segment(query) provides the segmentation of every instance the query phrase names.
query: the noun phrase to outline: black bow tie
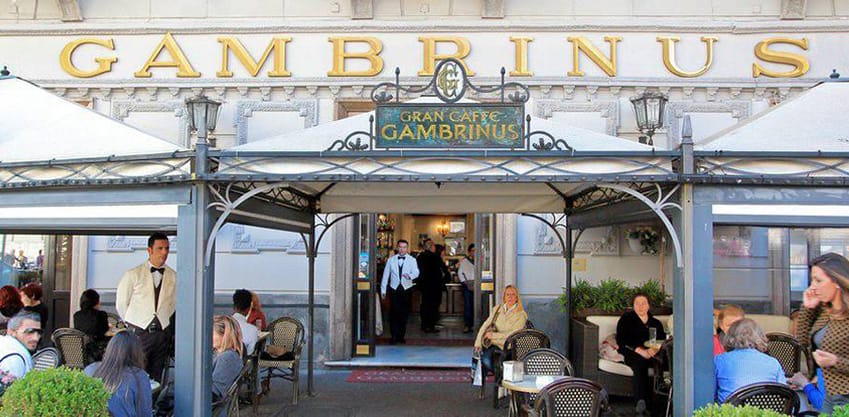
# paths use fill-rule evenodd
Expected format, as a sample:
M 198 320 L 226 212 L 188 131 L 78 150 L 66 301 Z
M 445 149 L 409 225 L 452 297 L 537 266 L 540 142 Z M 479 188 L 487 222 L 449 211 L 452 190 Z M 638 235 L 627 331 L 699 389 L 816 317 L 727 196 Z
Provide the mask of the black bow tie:
M 403 256 L 399 256 L 398 258 L 399 260 L 403 260 L 406 258 Z
M 164 275 L 165 269 L 164 267 L 158 268 L 152 266 L 150 267 L 150 271 L 151 273 L 156 272 L 158 272 L 163 275 Z

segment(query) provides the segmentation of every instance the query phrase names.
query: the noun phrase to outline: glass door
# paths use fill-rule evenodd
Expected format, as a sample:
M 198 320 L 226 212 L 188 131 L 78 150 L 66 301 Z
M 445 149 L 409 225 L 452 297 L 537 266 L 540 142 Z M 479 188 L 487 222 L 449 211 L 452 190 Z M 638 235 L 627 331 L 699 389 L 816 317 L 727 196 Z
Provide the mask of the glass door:
M 373 214 L 360 214 L 355 217 L 354 249 L 355 253 L 353 257 L 356 263 L 353 269 L 354 273 L 353 288 L 354 299 L 353 306 L 353 344 L 352 356 L 374 356 L 375 352 L 376 323 L 375 319 L 379 305 L 377 294 L 378 287 L 377 274 L 377 263 L 372 261 L 377 251 L 376 229 L 377 217 Z
M 496 278 L 495 269 L 495 214 L 489 213 L 477 213 L 474 218 L 475 223 L 474 227 L 476 250 L 476 267 L 475 304 L 475 332 L 477 332 L 481 325 L 489 315 L 491 305 L 497 304 L 501 301 L 495 299 Z

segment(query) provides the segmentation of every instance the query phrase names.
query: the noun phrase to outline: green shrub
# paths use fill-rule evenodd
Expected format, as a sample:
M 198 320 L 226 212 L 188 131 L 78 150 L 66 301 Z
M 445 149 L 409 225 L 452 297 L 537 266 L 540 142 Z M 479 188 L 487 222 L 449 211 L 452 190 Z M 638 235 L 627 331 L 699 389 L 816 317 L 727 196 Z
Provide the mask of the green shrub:
M 655 280 L 649 280 L 644 283 L 634 288 L 631 295 L 638 293 L 643 293 L 647 295 L 651 307 L 659 307 L 666 304 L 667 295 L 661 288 L 659 281 Z
M 6 391 L 2 398 L 2 408 L 0 408 L 0 417 L 109 417 L 107 403 L 110 396 L 99 379 L 86 376 L 82 371 L 69 369 L 63 368 L 29 372 L 25 377 L 13 383 Z
M 584 280 L 579 280 L 571 287 L 571 294 L 573 302 L 574 310 L 579 310 L 592 307 L 595 303 L 595 301 L 597 290 L 592 284 Z M 569 310 L 569 305 L 565 290 L 558 299 L 561 306 L 561 311 L 568 312 Z
M 774 411 L 764 410 L 750 406 L 736 407 L 728 404 L 724 404 L 720 406 L 716 404 L 711 404 L 695 411 L 692 417 L 785 417 L 785 415 Z
M 630 299 L 632 294 L 632 290 L 628 286 L 626 282 L 618 279 L 609 278 L 602 281 L 598 285 L 594 307 L 602 310 L 606 312 L 614 312 L 621 311 L 630 306 Z
M 578 311 L 586 309 L 598 309 L 610 313 L 617 313 L 631 307 L 631 300 L 634 294 L 638 292 L 646 294 L 652 307 L 658 307 L 666 305 L 667 295 L 661 288 L 660 283 L 655 280 L 650 280 L 631 289 L 625 281 L 609 278 L 594 285 L 584 280 L 577 280 L 571 289 L 572 305 L 572 311 Z M 570 311 L 565 289 L 558 299 L 561 306 L 561 310 L 565 312 Z
M 830 417 L 849 417 L 849 405 L 845 405 L 843 406 L 838 406 L 834 407 L 833 412 Z

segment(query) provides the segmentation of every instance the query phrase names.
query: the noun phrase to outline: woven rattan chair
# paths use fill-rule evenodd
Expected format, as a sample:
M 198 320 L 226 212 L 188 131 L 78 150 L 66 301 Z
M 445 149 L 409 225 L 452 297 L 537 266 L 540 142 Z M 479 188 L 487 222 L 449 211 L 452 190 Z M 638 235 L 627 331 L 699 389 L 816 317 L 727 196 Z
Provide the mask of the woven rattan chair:
M 671 337 L 664 341 L 657 355 L 654 357 L 660 360 L 654 361 L 653 378 L 654 393 L 663 396 L 667 397 L 666 416 L 670 416 L 672 399 L 673 357 L 674 350 L 673 341 Z
M 528 375 L 569 376 L 574 376 L 574 369 L 570 361 L 564 356 L 555 350 L 547 348 L 533 349 L 525 355 L 522 361 L 524 364 L 524 372 Z M 527 395 L 527 402 L 532 404 L 538 395 L 531 393 Z
M 86 360 L 85 347 L 88 342 L 88 336 L 81 331 L 70 328 L 58 328 L 52 334 L 51 339 L 54 345 L 61 354 L 62 364 L 69 368 L 82 369 L 86 367 Z
M 493 361 L 495 381 L 493 388 L 493 407 L 498 409 L 498 389 L 501 383 L 503 367 L 502 362 L 506 360 L 517 360 L 521 361 L 527 353 L 535 349 L 544 348 L 550 348 L 550 338 L 544 333 L 538 330 L 532 329 L 523 329 L 513 333 L 506 339 L 502 353 L 499 357 L 493 357 Z M 481 397 L 485 391 L 485 381 L 481 386 Z
M 801 370 L 801 365 L 804 349 L 795 338 L 787 334 L 781 333 L 768 333 L 766 336 L 768 340 L 766 353 L 778 360 L 787 377 L 791 377 Z
M 239 398 L 238 393 L 240 384 L 249 377 L 252 367 L 253 367 L 251 359 L 248 359 L 243 366 L 238 377 L 236 379 L 227 390 L 226 396 L 219 399 L 212 404 L 212 415 L 215 417 L 239 417 Z
M 57 349 L 50 347 L 40 349 L 40 350 L 34 354 L 32 358 L 33 360 L 35 370 L 43 370 L 57 367 L 60 365 L 61 355 Z
M 270 333 L 266 342 L 266 346 L 283 346 L 286 352 L 292 352 L 293 358 L 288 360 L 274 359 L 262 354 L 259 361 L 259 367 L 268 369 L 262 384 L 262 393 L 265 394 L 269 391 L 271 378 L 278 377 L 291 381 L 293 385 L 292 398 L 292 404 L 297 405 L 299 393 L 299 367 L 301 352 L 304 342 L 304 326 L 297 320 L 290 317 L 281 317 L 268 324 L 267 329 Z
M 539 393 L 533 407 L 527 406 L 522 407 L 529 417 L 598 417 L 601 413 L 603 401 L 602 396 L 602 386 L 592 381 L 581 378 L 566 378 L 551 383 L 544 387 Z
M 726 398 L 725 403 L 737 406 L 749 405 L 758 408 L 766 410 L 771 410 L 784 415 L 796 416 L 799 410 L 800 406 L 799 398 L 796 394 L 788 385 L 774 382 L 764 382 L 747 385 L 736 390 Z

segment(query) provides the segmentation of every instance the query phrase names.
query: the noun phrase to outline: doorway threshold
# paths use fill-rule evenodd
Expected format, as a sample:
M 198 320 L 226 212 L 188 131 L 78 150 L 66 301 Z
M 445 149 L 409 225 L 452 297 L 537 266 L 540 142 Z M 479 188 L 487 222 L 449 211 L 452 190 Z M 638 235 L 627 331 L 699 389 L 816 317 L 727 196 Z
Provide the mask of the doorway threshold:
M 325 361 L 324 365 L 331 368 L 338 367 L 348 368 L 357 367 L 430 368 L 471 368 L 472 350 L 470 346 L 451 346 L 447 347 L 441 346 L 396 346 L 377 345 L 375 357 L 355 357 L 349 360 L 333 361 Z

